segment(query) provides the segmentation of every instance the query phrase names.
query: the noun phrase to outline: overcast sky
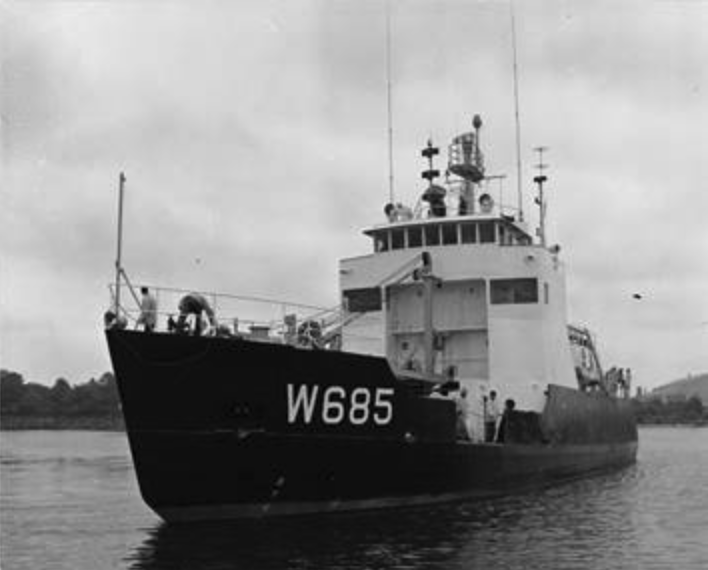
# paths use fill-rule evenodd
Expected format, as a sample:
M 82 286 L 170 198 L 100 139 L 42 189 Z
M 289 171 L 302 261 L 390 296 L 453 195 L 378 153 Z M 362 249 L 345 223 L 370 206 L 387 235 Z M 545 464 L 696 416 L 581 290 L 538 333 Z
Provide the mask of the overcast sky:
M 382 221 L 382 205 L 387 201 L 385 15 L 383 1 L 309 1 L 165 2 L 5 2 L 1 9 L 2 180 L 0 210 L 0 366 L 21 372 L 29 380 L 51 384 L 58 376 L 80 383 L 111 369 L 100 321 L 109 301 L 107 285 L 113 278 L 118 172 L 127 173 L 124 264 L 133 281 L 282 298 L 327 306 L 337 303 L 337 259 L 370 251 L 360 228 Z M 549 240 L 561 244 L 568 271 L 568 302 L 571 319 L 589 325 L 599 337 L 604 363 L 633 367 L 636 383 L 650 387 L 708 367 L 708 1 L 590 2 L 516 2 L 526 207 L 531 218 L 533 146 L 548 145 Z M 419 150 L 430 135 L 440 145 L 469 126 L 473 113 L 481 113 L 488 172 L 508 174 L 506 195 L 514 195 L 514 136 L 509 9 L 504 1 L 391 1 L 396 198 L 413 204 L 422 190 Z

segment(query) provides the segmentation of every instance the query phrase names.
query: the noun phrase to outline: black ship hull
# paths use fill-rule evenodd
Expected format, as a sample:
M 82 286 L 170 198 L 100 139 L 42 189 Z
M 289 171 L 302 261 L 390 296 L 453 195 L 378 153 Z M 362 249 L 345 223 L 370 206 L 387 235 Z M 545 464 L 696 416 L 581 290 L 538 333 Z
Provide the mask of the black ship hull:
M 107 334 L 140 489 L 145 502 L 165 520 L 180 521 L 254 517 L 396 507 L 490 497 L 624 466 L 634 462 L 637 448 L 636 428 L 628 402 L 549 385 L 547 404 L 535 430 L 513 429 L 505 443 L 471 443 L 457 439 L 454 402 L 426 397 L 415 384 L 396 379 L 384 358 L 336 352 L 298 349 L 288 346 L 242 340 L 109 330 Z

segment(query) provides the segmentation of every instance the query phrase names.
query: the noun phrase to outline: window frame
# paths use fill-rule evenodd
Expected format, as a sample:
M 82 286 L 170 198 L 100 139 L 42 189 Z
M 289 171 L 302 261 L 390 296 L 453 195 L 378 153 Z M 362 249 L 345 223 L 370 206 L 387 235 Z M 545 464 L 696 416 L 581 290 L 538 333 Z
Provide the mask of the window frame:
M 441 236 L 441 244 L 445 246 L 454 245 L 459 245 L 459 223 L 455 222 L 449 222 L 447 223 L 441 224 L 441 228 L 440 232 Z M 446 241 L 446 237 L 448 237 L 454 235 L 454 241 L 450 242 Z M 446 235 L 446 229 L 449 234 Z M 449 230 L 453 230 L 452 234 Z
M 539 280 L 535 277 L 525 277 L 523 278 L 513 278 L 491 279 L 489 286 L 490 295 L 489 299 L 490 305 L 535 305 L 539 304 Z M 530 289 L 525 289 L 525 287 L 533 284 L 533 295 Z
M 423 247 L 424 239 L 424 235 L 423 229 L 420 225 L 407 227 L 406 230 L 408 247 L 411 248 Z M 418 236 L 418 243 L 414 244 L 411 237 L 414 232 L 417 232 Z
M 477 222 L 469 221 L 460 223 L 460 243 L 464 245 L 465 244 L 474 244 L 478 243 L 477 234 Z M 468 239 L 470 236 L 472 240 L 466 239 L 466 229 L 471 229 L 471 233 L 467 235 Z
M 486 220 L 478 222 L 478 236 L 479 240 L 478 243 L 483 244 L 491 244 L 498 243 L 497 228 L 496 229 L 497 223 L 493 220 Z M 491 227 L 492 231 L 489 235 L 485 236 L 483 232 L 485 229 L 489 229 Z M 490 237 L 491 235 L 491 239 L 483 239 L 486 237 Z
M 374 253 L 382 253 L 390 250 L 390 232 L 387 230 L 380 230 L 372 235 L 373 239 Z M 384 246 L 379 249 L 379 244 L 380 243 Z
M 427 247 L 432 247 L 441 245 L 441 223 L 435 223 L 433 224 L 426 224 L 424 227 L 424 245 Z M 432 230 L 434 229 L 437 236 L 437 243 L 430 243 L 428 239 L 430 233 L 432 236 Z
M 392 228 L 390 231 L 390 251 L 406 249 L 406 233 L 405 228 Z M 397 241 L 397 238 L 400 238 L 400 242 Z

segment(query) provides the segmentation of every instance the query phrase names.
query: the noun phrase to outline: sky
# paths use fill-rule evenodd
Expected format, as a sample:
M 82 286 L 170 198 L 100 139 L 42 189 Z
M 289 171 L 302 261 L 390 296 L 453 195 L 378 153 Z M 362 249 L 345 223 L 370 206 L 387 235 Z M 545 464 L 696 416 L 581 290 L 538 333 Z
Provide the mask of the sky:
M 0 367 L 21 372 L 27 380 L 50 384 L 61 376 L 77 384 L 111 369 L 101 325 L 115 262 L 118 174 L 127 174 L 122 264 L 133 282 L 279 298 L 322 306 L 337 304 L 337 259 L 369 252 L 370 245 L 360 229 L 382 221 L 388 193 L 385 2 L 369 0 L 190 1 L 106 1 L 4 2 L 0 7 L 0 135 Z M 636 384 L 650 388 L 690 373 L 708 372 L 708 27 L 708 1 L 572 1 L 516 2 L 523 188 L 527 217 L 533 224 L 533 147 L 547 145 L 548 240 L 560 244 L 567 268 L 569 315 L 596 332 L 604 364 L 632 367 Z M 488 173 L 506 174 L 505 195 L 515 195 L 514 105 L 509 4 L 501 1 L 391 0 L 391 66 L 396 200 L 414 204 L 423 189 L 419 151 L 429 137 L 443 147 L 479 113 Z

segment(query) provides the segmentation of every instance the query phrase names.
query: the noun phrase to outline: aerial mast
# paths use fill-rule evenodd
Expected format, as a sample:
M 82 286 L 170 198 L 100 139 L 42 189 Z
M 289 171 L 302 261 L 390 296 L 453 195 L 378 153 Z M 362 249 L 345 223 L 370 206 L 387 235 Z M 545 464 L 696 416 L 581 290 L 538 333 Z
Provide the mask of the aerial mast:
M 546 218 L 546 203 L 544 195 L 543 185 L 548 179 L 544 173 L 544 169 L 548 168 L 548 164 L 543 162 L 543 153 L 548 150 L 548 147 L 540 146 L 533 149 L 538 153 L 539 157 L 536 167 L 539 173 L 533 180 L 538 186 L 538 194 L 534 200 L 539 208 L 539 222 L 538 235 L 541 245 L 545 247 L 546 243 L 545 218 Z
M 391 41 L 390 0 L 387 0 L 385 7 L 386 7 L 386 68 L 387 90 L 387 116 L 388 138 L 388 158 L 389 180 L 389 203 L 393 204 L 395 202 L 394 197 L 394 178 L 393 155 L 393 131 L 392 108 L 392 93 L 391 70 Z
M 516 158 L 517 176 L 517 204 L 519 215 L 519 221 L 524 221 L 521 179 L 521 143 L 519 107 L 518 72 L 517 57 L 516 34 L 514 6 L 513 0 L 510 3 L 512 41 L 513 63 L 513 75 L 514 95 L 515 117 Z

